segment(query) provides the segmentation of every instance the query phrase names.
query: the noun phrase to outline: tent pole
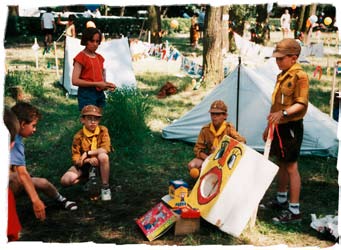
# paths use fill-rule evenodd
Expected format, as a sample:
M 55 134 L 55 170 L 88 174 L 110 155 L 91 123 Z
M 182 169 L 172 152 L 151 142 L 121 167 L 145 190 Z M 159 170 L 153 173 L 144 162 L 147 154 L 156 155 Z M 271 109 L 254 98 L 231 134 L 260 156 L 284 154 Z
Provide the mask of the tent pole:
M 238 60 L 238 69 L 237 86 L 237 96 L 236 113 L 236 129 L 238 132 L 238 128 L 239 114 L 239 95 L 240 79 L 240 70 L 241 62 L 241 58 L 239 55 Z

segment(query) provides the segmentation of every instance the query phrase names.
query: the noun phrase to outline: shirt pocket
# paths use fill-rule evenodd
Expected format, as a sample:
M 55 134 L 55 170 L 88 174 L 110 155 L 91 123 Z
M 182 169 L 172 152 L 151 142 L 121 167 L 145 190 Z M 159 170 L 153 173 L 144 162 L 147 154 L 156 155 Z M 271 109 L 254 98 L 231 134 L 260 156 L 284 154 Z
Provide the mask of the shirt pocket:
M 295 85 L 294 83 L 290 81 L 291 82 L 286 82 L 281 88 L 281 104 L 286 105 L 291 105 L 294 99 L 293 97 L 294 95 L 295 89 Z

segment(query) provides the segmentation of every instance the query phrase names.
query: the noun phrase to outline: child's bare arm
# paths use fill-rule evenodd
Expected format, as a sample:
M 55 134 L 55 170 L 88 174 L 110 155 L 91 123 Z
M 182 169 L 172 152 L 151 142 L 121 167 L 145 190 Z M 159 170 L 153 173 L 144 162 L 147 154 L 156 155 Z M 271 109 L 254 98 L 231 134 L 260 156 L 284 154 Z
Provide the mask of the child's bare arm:
M 45 206 L 43 202 L 41 200 L 35 188 L 31 178 L 25 166 L 17 166 L 16 169 L 17 174 L 20 182 L 24 187 L 27 193 L 30 198 L 33 205 L 33 208 L 36 218 L 41 220 L 45 220 L 46 216 L 45 211 Z

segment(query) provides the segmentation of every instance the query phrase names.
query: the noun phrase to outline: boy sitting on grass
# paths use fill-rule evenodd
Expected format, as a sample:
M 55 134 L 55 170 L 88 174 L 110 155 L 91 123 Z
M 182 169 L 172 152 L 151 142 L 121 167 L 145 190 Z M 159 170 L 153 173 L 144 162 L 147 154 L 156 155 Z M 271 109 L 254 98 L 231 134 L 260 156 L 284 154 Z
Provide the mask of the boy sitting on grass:
M 101 190 L 101 200 L 106 201 L 111 200 L 111 193 L 109 185 L 109 178 L 110 166 L 108 153 L 112 151 L 109 133 L 107 128 L 105 126 L 99 125 L 100 119 L 102 115 L 99 107 L 92 105 L 87 105 L 82 108 L 80 120 L 84 127 L 76 133 L 73 139 L 72 148 L 72 161 L 73 165 L 68 170 L 61 178 L 61 184 L 65 186 L 73 185 L 79 182 L 81 177 L 92 179 L 96 174 L 98 168 L 99 170 L 102 183 Z
M 30 104 L 23 102 L 19 102 L 11 109 L 18 118 L 20 127 L 19 132 L 15 139 L 15 143 L 10 153 L 10 159 L 11 169 L 9 177 L 9 185 L 14 194 L 16 195 L 24 189 L 28 195 L 32 202 L 34 211 L 36 218 L 43 220 L 46 218 L 45 209 L 45 205 L 38 195 L 37 190 L 42 191 L 45 195 L 54 200 L 67 210 L 77 210 L 77 206 L 75 202 L 69 201 L 59 193 L 54 185 L 44 178 L 32 177 L 31 176 L 26 167 L 25 150 L 23 139 L 31 136 L 35 133 L 38 120 L 41 119 L 41 115 L 38 109 Z
M 188 164 L 188 170 L 190 171 L 190 175 L 194 178 L 198 177 L 203 163 L 208 156 L 213 153 L 221 140 L 225 134 L 240 142 L 246 143 L 246 139 L 238 133 L 232 123 L 226 121 L 228 116 L 226 104 L 221 100 L 216 100 L 211 104 L 209 112 L 211 117 L 211 122 L 203 126 L 200 131 L 197 141 L 194 147 L 195 158 L 191 160 Z M 198 169 L 197 174 L 191 174 L 192 169 Z

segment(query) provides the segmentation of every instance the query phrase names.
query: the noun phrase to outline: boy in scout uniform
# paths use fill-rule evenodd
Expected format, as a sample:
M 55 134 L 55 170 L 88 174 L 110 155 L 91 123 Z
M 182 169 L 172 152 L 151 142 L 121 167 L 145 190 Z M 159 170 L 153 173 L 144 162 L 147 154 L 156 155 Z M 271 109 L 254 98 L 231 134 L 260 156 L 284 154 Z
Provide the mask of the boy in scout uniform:
M 211 121 L 208 125 L 203 126 L 200 132 L 196 143 L 194 149 L 195 158 L 188 163 L 188 168 L 190 172 L 192 168 L 196 168 L 200 171 L 203 162 L 210 154 L 214 152 L 220 141 L 225 135 L 227 135 L 236 140 L 243 143 L 246 143 L 246 139 L 239 134 L 231 123 L 226 121 L 228 115 L 227 112 L 227 107 L 222 100 L 215 100 L 211 105 L 209 112 L 211 116 Z
M 112 151 L 109 132 L 105 126 L 99 125 L 102 114 L 99 107 L 92 105 L 87 105 L 82 108 L 80 120 L 84 127 L 78 131 L 74 136 L 72 146 L 72 160 L 73 166 L 61 177 L 61 184 L 64 186 L 69 186 L 78 183 L 81 177 L 92 179 L 97 172 L 95 169 L 99 169 L 102 184 L 101 185 L 101 189 L 100 196 L 103 201 L 107 201 L 111 200 L 111 192 L 109 184 L 110 163 L 108 153 Z
M 307 112 L 309 84 L 308 76 L 297 62 L 301 49 L 299 43 L 293 39 L 287 38 L 277 43 L 272 56 L 276 58 L 276 62 L 279 68 L 282 72 L 277 76 L 277 81 L 272 96 L 272 103 L 270 112 L 267 118 L 268 124 L 263 134 L 263 140 L 266 140 L 270 126 L 274 126 L 273 140 L 271 146 L 270 155 L 275 157 L 279 168 L 277 179 L 278 185 L 276 199 L 268 204 L 268 207 L 275 208 L 283 211 L 278 216 L 272 219 L 276 223 L 284 223 L 301 221 L 301 216 L 299 204 L 301 183 L 301 179 L 298 169 L 298 159 L 303 137 L 303 118 Z M 288 186 L 290 198 L 288 203 Z

